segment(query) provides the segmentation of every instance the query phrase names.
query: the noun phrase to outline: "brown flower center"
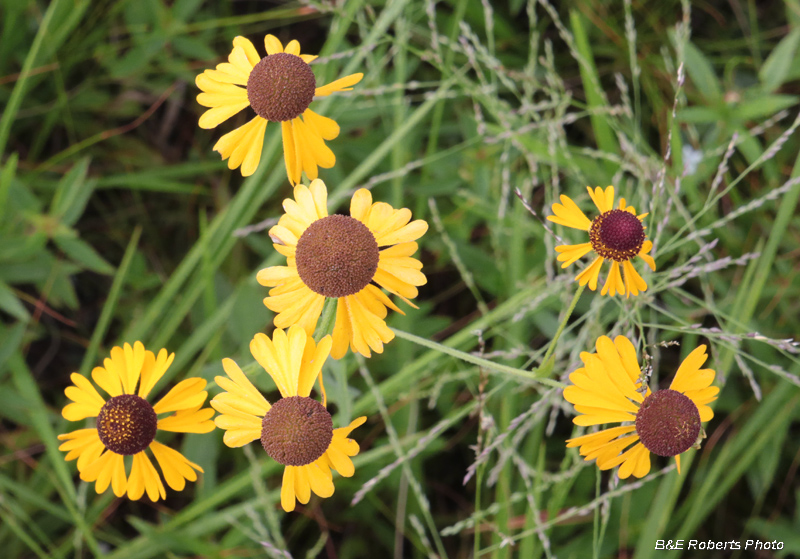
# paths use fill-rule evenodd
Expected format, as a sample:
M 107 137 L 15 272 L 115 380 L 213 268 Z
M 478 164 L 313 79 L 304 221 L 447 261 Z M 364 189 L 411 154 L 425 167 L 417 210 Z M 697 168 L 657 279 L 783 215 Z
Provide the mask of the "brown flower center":
M 146 449 L 155 438 L 157 426 L 157 416 L 152 406 L 144 399 L 136 395 L 125 394 L 110 398 L 101 409 L 97 417 L 96 426 L 100 440 L 107 449 L 121 455 L 134 455 Z
M 278 400 L 265 415 L 262 421 L 261 444 L 271 458 L 284 465 L 301 466 L 313 463 L 325 453 L 331 443 L 333 426 L 331 415 L 321 403 L 308 397 L 294 396 Z
M 688 450 L 697 440 L 700 430 L 700 415 L 697 407 L 691 399 L 675 390 L 667 389 L 654 392 L 644 400 L 636 416 L 635 424 L 637 433 L 645 447 L 655 454 L 666 457 L 675 456 Z
M 302 234 L 296 246 L 296 264 L 299 275 L 304 284 L 313 291 L 326 297 L 337 298 L 357 293 L 369 284 L 376 272 L 379 260 L 379 248 L 374 235 L 363 223 L 351 217 L 342 215 L 331 215 L 313 222 Z
M 624 210 L 614 209 L 598 216 L 592 223 L 590 230 L 590 240 L 594 252 L 603 257 L 619 262 L 627 261 L 639 253 L 646 238 L 643 225 L 636 216 Z
M 301 115 L 309 106 L 315 93 L 315 77 L 309 65 L 296 55 L 284 53 L 278 53 L 265 57 L 255 65 L 249 76 L 246 88 L 249 102 L 257 114 L 267 120 L 275 122 L 288 121 Z

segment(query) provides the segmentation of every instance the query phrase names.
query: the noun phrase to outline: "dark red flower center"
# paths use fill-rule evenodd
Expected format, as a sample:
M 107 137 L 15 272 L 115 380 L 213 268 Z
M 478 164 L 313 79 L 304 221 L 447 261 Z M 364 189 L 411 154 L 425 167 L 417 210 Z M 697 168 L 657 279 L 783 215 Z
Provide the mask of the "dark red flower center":
M 670 457 L 675 456 L 684 452 L 694 445 L 697 441 L 701 426 L 700 415 L 697 407 L 691 399 L 675 390 L 666 389 L 657 391 L 645 398 L 636 416 L 635 426 L 642 443 L 648 450 L 660 456 Z
M 96 422 L 97 429 L 100 440 L 107 449 L 121 455 L 134 455 L 146 449 L 155 438 L 158 419 L 153 407 L 144 399 L 136 395 L 123 394 L 109 399 L 100 410 Z
M 313 99 L 315 91 L 315 77 L 309 65 L 296 55 L 284 53 L 277 53 L 266 57 L 256 64 L 250 74 L 246 86 L 249 103 L 258 115 L 269 121 L 280 122 L 291 120 L 301 115 L 308 107 Z
M 614 209 L 600 215 L 593 221 L 590 230 L 590 241 L 595 252 L 602 257 L 621 262 L 629 260 L 639 253 L 646 238 L 644 228 L 640 220 L 634 215 L 624 210 Z
M 321 403 L 308 397 L 293 396 L 278 400 L 265 415 L 262 421 L 261 443 L 268 455 L 276 461 L 284 465 L 301 466 L 313 463 L 323 455 L 331 444 L 333 427 L 331 415 Z
M 295 254 L 298 273 L 303 283 L 313 291 L 326 297 L 337 298 L 358 293 L 370 283 L 376 273 L 380 255 L 378 245 L 374 235 L 363 223 L 349 216 L 339 215 L 331 215 L 313 222 L 303 233 L 298 241 Z

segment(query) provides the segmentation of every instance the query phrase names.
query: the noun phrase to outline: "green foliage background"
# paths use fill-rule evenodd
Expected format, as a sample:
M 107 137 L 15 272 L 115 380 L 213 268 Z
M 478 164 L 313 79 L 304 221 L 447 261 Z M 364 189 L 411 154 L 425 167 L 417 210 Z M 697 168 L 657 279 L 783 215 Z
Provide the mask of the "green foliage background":
M 781 552 L 704 552 L 703 557 L 779 557 L 800 553 L 799 355 L 790 341 L 800 329 L 797 105 L 800 74 L 800 1 L 665 2 L 404 0 L 272 4 L 191 0 L 0 0 L 0 547 L 3 557 L 204 557 L 473 557 L 678 557 L 681 553 L 655 551 L 656 539 L 782 540 Z M 194 76 L 227 57 L 233 36 L 244 33 L 260 48 L 265 33 L 300 40 L 304 52 L 322 55 L 313 67 L 319 84 L 359 70 L 366 76 L 353 93 L 316 102 L 315 109 L 341 123 L 342 135 L 330 143 L 338 164 L 321 175 L 331 191 L 331 208 L 344 209 L 353 189 L 366 185 L 378 199 L 411 209 L 432 226 L 420 245 L 428 283 L 406 316 L 391 315 L 390 325 L 442 345 L 433 349 L 398 338 L 370 360 L 349 357 L 326 365 L 326 385 L 337 426 L 365 413 L 370 421 L 353 435 L 362 445 L 353 479 L 335 479 L 336 494 L 285 515 L 278 505 L 280 468 L 255 447 L 234 451 L 222 445 L 222 433 L 174 438 L 173 445 L 206 470 L 200 481 L 156 504 L 98 496 L 57 449 L 56 434 L 72 429 L 60 416 L 70 372 L 88 373 L 115 344 L 142 340 L 149 349 L 177 352 L 166 380 L 202 375 L 212 383 L 224 356 L 249 365 L 248 342 L 257 331 L 271 331 L 272 314 L 258 302 L 267 292 L 254 281 L 257 269 L 281 262 L 266 233 L 289 193 L 276 125 L 269 125 L 260 169 L 245 180 L 210 149 L 230 123 L 210 132 L 199 129 Z M 653 386 L 668 384 L 682 357 L 700 343 L 708 344 L 721 392 L 702 450 L 687 453 L 682 476 L 664 459 L 641 481 L 620 482 L 565 448 L 572 411 L 555 388 L 455 358 L 442 350 L 449 347 L 562 381 L 602 334 L 633 336 L 653 359 Z M 555 234 L 578 243 L 577 232 L 545 226 L 550 205 L 564 192 L 589 209 L 585 185 L 610 185 L 647 217 L 658 268 L 645 295 L 627 300 L 585 291 L 548 361 L 542 359 L 576 290 L 574 267 L 562 272 L 555 262 Z M 255 382 L 272 397 L 268 376 L 250 365 Z M 463 484 L 477 450 L 485 451 L 476 474 Z

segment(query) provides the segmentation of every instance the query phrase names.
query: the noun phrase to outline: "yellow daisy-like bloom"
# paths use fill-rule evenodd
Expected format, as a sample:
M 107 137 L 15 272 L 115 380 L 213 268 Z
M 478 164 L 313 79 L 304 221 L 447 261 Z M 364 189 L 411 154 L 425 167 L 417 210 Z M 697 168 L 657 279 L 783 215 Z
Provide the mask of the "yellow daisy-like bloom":
M 330 335 L 323 337 L 318 344 L 299 326 L 292 326 L 287 333 L 280 329 L 275 329 L 272 340 L 264 334 L 257 334 L 249 345 L 253 356 L 272 378 L 283 397 L 271 405 L 259 392 L 233 360 L 223 359 L 223 366 L 228 377 L 216 377 L 216 383 L 226 391 L 213 398 L 211 405 L 220 413 L 215 420 L 216 426 L 225 430 L 224 443 L 235 449 L 258 439 L 269 456 L 285 466 L 281 492 L 281 505 L 286 512 L 294 511 L 296 499 L 304 504 L 308 503 L 311 491 L 323 498 L 330 497 L 334 491 L 331 468 L 346 478 L 354 475 L 354 466 L 351 460 L 359 451 L 358 443 L 348 438 L 351 432 L 366 421 L 366 417 L 357 418 L 344 428 L 334 429 L 332 419 L 324 404 L 308 397 L 318 375 L 321 382 L 321 369 L 330 352 L 332 343 Z
M 373 203 L 371 193 L 365 189 L 359 189 L 351 199 L 350 216 L 327 214 L 327 186 L 320 180 L 314 180 L 309 187 L 300 184 L 294 188 L 294 199 L 284 199 L 283 206 L 286 212 L 269 232 L 277 251 L 287 257 L 287 266 L 276 266 L 261 270 L 257 277 L 260 284 L 272 288 L 263 303 L 277 314 L 274 320 L 275 327 L 285 328 L 293 324 L 301 325 L 309 336 L 313 334 L 327 297 L 338 299 L 331 355 L 336 359 L 343 357 L 349 348 L 367 357 L 371 356 L 370 350 L 381 353 L 383 345 L 394 338 L 394 333 L 386 326 L 387 307 L 404 314 L 375 283 L 401 298 L 413 307 L 409 300 L 418 294 L 417 287 L 426 284 L 421 262 L 410 256 L 418 250 L 417 240 L 427 231 L 428 225 L 423 219 L 410 222 L 411 210 L 404 208 L 396 210 L 384 202 Z
M 91 374 L 94 383 L 108 393 L 109 399 L 104 399 L 87 378 L 77 373 L 71 375 L 73 386 L 66 388 L 65 395 L 73 402 L 63 407 L 62 416 L 70 422 L 96 417 L 96 427 L 78 430 L 57 436 L 65 442 L 58 449 L 69 452 L 64 459 L 69 461 L 77 458 L 77 468 L 83 481 L 94 482 L 98 494 L 105 492 L 109 484 L 117 498 L 126 494 L 130 499 L 138 500 L 145 492 L 153 502 L 166 498 L 164 484 L 145 451 L 149 448 L 158 463 L 164 478 L 171 489 L 178 491 L 184 490 L 186 480 L 195 481 L 202 469 L 178 452 L 156 441 L 157 430 L 187 433 L 208 433 L 214 429 L 212 408 L 202 408 L 207 396 L 205 379 L 191 378 L 181 381 L 153 406 L 146 399 L 173 361 L 174 355 L 161 348 L 157 357 L 138 342 L 113 348 L 103 367 L 95 367 Z M 132 456 L 131 473 L 126 475 L 124 456 Z M 159 419 L 159 415 L 172 413 Z
M 596 342 L 597 353 L 582 352 L 580 356 L 585 366 L 571 373 L 569 378 L 573 384 L 564 389 L 564 398 L 573 404 L 579 415 L 572 420 L 578 426 L 588 426 L 616 422 L 626 424 L 568 440 L 567 448 L 580 446 L 580 453 L 587 461 L 596 459 L 599 469 L 606 470 L 620 465 L 618 476 L 623 480 L 632 474 L 639 479 L 650 471 L 650 452 L 665 457 L 674 456 L 680 474 L 680 455 L 698 442 L 701 431 L 701 423 L 711 420 L 714 412 L 707 404 L 716 399 L 719 389 L 711 385 L 715 377 L 715 370 L 701 368 L 707 359 L 706 346 L 702 345 L 693 350 L 681 364 L 669 388 L 652 392 L 646 387 L 642 387 L 641 374 L 633 344 L 625 336 L 617 336 L 614 341 L 603 335 Z M 634 443 L 633 447 L 622 451 Z
M 612 260 L 611 270 L 602 289 L 601 295 L 621 293 L 637 295 L 647 289 L 647 285 L 630 261 L 637 255 L 643 259 L 654 272 L 656 268 L 654 259 L 648 254 L 652 248 L 652 242 L 646 239 L 645 229 L 641 222 L 647 213 L 637 216 L 634 207 L 626 205 L 625 198 L 620 198 L 618 209 L 614 209 L 614 186 L 608 186 L 604 191 L 599 186 L 594 189 L 587 187 L 589 194 L 601 214 L 591 222 L 572 199 L 564 195 L 560 195 L 561 203 L 552 204 L 553 216 L 548 216 L 548 220 L 561 225 L 589 232 L 590 241 L 582 244 L 557 246 L 555 250 L 559 253 L 557 260 L 563 263 L 561 268 L 566 268 L 588 253 L 593 251 L 597 256 L 593 262 L 575 277 L 581 286 L 588 284 L 590 289 L 596 291 L 600 269 L 605 259 Z
M 203 92 L 196 97 L 199 104 L 209 108 L 199 119 L 200 128 L 211 129 L 249 106 L 257 115 L 246 124 L 222 136 L 214 147 L 228 163 L 230 169 L 241 167 L 242 176 L 253 175 L 260 161 L 267 121 L 281 122 L 285 163 L 289 180 L 294 184 L 300 183 L 302 171 L 310 179 L 317 179 L 317 167 L 330 168 L 335 164 L 335 156 L 323 141 L 336 139 L 340 130 L 338 124 L 333 120 L 318 114 L 308 108 L 315 97 L 323 97 L 339 91 L 350 91 L 364 76 L 360 73 L 352 74 L 320 87 L 316 87 L 314 74 L 309 64 L 318 56 L 301 54 L 299 42 L 294 39 L 284 47 L 274 35 L 267 35 L 264 39 L 267 57 L 261 58 L 250 40 L 240 36 L 236 37 L 227 63 L 221 63 L 213 70 L 206 70 L 196 78 L 196 84 Z

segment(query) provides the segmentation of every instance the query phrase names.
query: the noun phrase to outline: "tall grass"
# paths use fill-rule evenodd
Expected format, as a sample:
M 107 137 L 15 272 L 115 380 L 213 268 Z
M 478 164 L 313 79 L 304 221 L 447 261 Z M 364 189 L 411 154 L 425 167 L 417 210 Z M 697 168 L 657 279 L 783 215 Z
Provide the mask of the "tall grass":
M 0 0 L 0 320 L 0 547 L 3 557 L 318 557 L 548 557 L 678 557 L 682 552 L 656 550 L 656 540 L 780 540 L 785 546 L 777 557 L 800 553 L 797 471 L 798 463 L 800 285 L 796 280 L 800 170 L 797 134 L 800 22 L 795 1 L 693 6 L 689 2 L 643 3 L 451 0 L 321 3 L 310 1 L 270 7 L 258 2 Z M 319 111 L 340 122 L 336 168 L 323 172 L 332 208 L 343 208 L 353 190 L 362 186 L 432 224 L 419 246 L 428 284 L 420 290 L 419 309 L 389 319 L 398 337 L 369 361 L 351 356 L 325 366 L 325 382 L 337 426 L 365 413 L 355 477 L 336 479 L 336 494 L 286 514 L 279 508 L 280 468 L 257 450 L 235 453 L 223 445 L 221 433 L 175 437 L 173 444 L 206 471 L 199 483 L 154 505 L 95 494 L 58 450 L 56 435 L 70 429 L 60 413 L 71 371 L 88 373 L 116 343 L 139 341 L 177 353 L 167 379 L 201 376 L 213 383 L 224 356 L 251 363 L 247 345 L 254 333 L 272 329 L 272 313 L 258 303 L 267 292 L 254 281 L 257 270 L 280 262 L 266 233 L 289 194 L 277 126 L 268 126 L 262 164 L 245 180 L 210 150 L 219 134 L 199 129 L 194 76 L 226 57 L 233 37 L 242 33 L 259 42 L 265 33 L 301 40 L 303 51 L 322 55 L 313 66 L 319 83 L 356 70 L 366 75 L 355 91 L 321 100 Z M 706 342 L 721 391 L 702 449 L 683 456 L 681 476 L 668 461 L 656 459 L 647 478 L 622 482 L 565 448 L 573 413 L 558 388 L 601 334 L 636 338 L 654 366 L 652 386 L 667 385 L 682 357 Z M 574 270 L 556 267 L 554 245 L 576 241 L 573 234 L 544 220 L 562 192 L 589 209 L 585 185 L 611 185 L 646 217 L 659 270 L 646 276 L 648 291 L 631 300 L 578 291 Z M 270 390 L 263 371 L 245 367 L 259 388 Z

